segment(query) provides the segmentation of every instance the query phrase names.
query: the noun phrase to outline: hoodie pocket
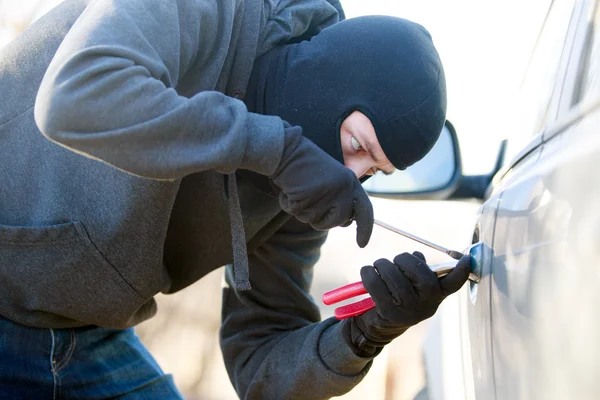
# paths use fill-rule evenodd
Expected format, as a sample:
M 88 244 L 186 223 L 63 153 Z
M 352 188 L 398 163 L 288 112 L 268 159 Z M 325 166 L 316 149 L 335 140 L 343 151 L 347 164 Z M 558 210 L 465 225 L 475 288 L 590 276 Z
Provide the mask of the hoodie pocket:
M 0 280 L 4 294 L 0 299 L 0 313 L 26 325 L 60 327 L 92 324 L 107 327 L 121 328 L 127 326 L 131 316 L 147 300 L 138 294 L 108 262 L 91 241 L 82 223 L 77 220 L 67 223 L 38 227 L 29 227 L 0 225 Z

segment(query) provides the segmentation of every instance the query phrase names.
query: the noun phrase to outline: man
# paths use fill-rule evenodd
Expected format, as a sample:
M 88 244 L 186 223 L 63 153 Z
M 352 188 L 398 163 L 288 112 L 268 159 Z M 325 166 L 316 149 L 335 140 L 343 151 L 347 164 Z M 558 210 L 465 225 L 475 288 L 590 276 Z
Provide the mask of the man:
M 372 229 L 373 210 L 358 181 L 379 170 L 388 172 L 411 165 L 425 155 L 436 141 L 445 117 L 445 85 L 442 67 L 428 33 L 420 26 L 397 18 L 371 17 L 338 22 L 340 13 L 327 0 L 292 1 L 112 0 L 67 0 L 8 45 L 0 56 L 0 87 L 7 100 L 0 110 L 0 175 L 0 275 L 4 292 L 0 302 L 0 393 L 11 398 L 180 398 L 170 376 L 163 374 L 130 328 L 155 314 L 154 294 L 179 291 L 220 266 L 227 265 L 221 343 L 230 378 L 240 397 L 262 399 L 325 398 L 345 393 L 360 381 L 382 347 L 414 324 L 432 315 L 441 301 L 467 281 L 468 258 L 443 280 L 436 279 L 419 253 L 398 255 L 393 261 L 380 260 L 360 272 L 378 308 L 344 322 L 321 319 L 309 292 L 313 267 L 329 228 L 357 222 L 357 244 L 367 245 Z

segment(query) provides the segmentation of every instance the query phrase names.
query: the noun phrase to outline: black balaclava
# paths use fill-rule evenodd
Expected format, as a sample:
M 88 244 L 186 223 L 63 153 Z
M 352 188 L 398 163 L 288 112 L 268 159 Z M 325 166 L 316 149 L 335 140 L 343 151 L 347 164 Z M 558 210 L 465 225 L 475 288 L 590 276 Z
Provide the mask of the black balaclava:
M 387 16 L 365 16 L 345 20 L 325 29 L 308 41 L 280 46 L 259 57 L 254 66 L 246 98 L 249 111 L 278 116 L 293 125 L 302 126 L 304 135 L 337 160 L 344 163 L 340 141 L 340 127 L 345 118 L 357 109 L 370 119 L 384 153 L 396 168 L 405 169 L 425 156 L 437 141 L 445 121 L 446 109 L 446 87 L 442 65 L 429 33 L 421 26 L 408 20 Z

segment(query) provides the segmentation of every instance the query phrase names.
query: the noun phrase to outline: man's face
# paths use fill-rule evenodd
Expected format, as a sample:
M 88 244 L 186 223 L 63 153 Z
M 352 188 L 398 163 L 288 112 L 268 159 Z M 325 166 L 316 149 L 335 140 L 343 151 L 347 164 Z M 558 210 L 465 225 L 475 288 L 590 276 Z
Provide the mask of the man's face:
M 396 171 L 394 167 L 385 155 L 377 139 L 376 133 L 372 124 L 368 117 L 359 111 L 355 111 L 343 121 L 340 130 L 340 135 L 344 164 L 348 168 L 354 172 L 358 178 L 368 175 L 372 175 L 381 170 L 384 174 L 390 174 Z

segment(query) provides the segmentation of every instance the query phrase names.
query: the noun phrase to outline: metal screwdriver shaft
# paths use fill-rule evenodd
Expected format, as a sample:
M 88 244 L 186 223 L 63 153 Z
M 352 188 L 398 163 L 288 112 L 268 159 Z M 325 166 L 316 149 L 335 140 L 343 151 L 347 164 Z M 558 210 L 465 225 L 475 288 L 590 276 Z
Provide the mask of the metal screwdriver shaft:
M 423 239 L 409 233 L 401 230 L 390 225 L 375 219 L 374 222 L 377 225 L 408 238 L 435 249 L 444 253 L 457 260 L 460 260 L 464 254 L 460 252 L 453 250 L 446 249 L 446 248 Z

